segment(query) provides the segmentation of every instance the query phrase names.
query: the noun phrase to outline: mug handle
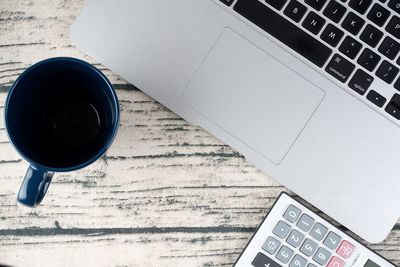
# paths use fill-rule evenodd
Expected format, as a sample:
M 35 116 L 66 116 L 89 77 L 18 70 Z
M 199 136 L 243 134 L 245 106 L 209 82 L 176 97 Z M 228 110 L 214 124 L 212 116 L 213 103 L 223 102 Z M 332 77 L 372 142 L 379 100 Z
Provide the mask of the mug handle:
M 27 171 L 19 191 L 17 198 L 20 203 L 29 207 L 35 207 L 39 205 L 43 199 L 46 193 L 53 176 L 55 172 L 48 171 L 43 169 L 39 169 L 31 165 L 30 165 Z

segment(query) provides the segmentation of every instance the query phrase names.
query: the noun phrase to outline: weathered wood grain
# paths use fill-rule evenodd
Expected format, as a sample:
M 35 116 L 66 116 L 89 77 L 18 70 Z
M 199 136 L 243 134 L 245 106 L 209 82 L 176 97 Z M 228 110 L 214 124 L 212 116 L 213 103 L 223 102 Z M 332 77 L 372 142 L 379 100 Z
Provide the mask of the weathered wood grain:
M 47 0 L 30 1 L 0 0 L 0 178 L 0 264 L 17 266 L 231 266 L 280 192 L 286 189 L 251 165 L 238 153 L 200 128 L 191 125 L 74 47 L 68 39 L 69 26 L 84 5 L 84 0 Z M 97 66 L 109 77 L 117 90 L 121 106 L 121 124 L 116 140 L 105 156 L 87 168 L 74 172 L 57 174 L 42 205 L 33 210 L 16 204 L 16 195 L 27 165 L 13 149 L 6 136 L 3 118 L 5 97 L 12 83 L 25 68 L 38 61 L 52 56 L 71 56 L 83 59 Z M 398 223 L 385 242 L 371 247 L 400 266 L 400 226 Z

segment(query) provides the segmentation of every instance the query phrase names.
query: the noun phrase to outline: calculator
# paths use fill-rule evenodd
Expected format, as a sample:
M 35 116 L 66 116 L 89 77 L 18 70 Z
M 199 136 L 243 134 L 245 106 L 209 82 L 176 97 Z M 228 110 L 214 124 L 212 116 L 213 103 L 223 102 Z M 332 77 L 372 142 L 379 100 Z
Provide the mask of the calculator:
M 282 192 L 276 201 L 270 211 L 261 224 L 234 265 L 236 267 L 279 267 L 283 266 L 296 267 L 318 267 L 322 266 L 333 267 L 395 267 L 395 265 L 378 254 L 374 252 L 322 218 L 286 193 Z

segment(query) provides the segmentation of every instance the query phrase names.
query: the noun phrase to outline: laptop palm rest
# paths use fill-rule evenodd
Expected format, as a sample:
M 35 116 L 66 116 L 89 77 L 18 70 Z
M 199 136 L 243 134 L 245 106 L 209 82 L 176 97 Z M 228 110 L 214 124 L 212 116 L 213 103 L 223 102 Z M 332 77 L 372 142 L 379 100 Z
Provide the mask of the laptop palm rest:
M 193 110 L 199 113 L 218 127 L 222 128 L 235 138 L 250 147 L 265 158 L 277 165 L 281 162 L 316 110 L 325 95 L 323 91 L 230 29 L 226 27 L 223 32 L 195 73 L 186 87 L 180 95 L 180 100 Z

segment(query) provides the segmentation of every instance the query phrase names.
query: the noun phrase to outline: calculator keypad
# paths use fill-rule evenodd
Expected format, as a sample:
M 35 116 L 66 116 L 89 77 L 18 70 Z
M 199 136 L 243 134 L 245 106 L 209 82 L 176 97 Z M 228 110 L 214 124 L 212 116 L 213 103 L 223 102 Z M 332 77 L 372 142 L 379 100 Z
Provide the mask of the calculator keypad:
M 265 251 L 266 255 L 260 252 L 253 261 L 253 266 L 258 267 L 270 266 L 271 267 L 279 266 L 300 267 L 318 267 L 322 266 L 331 267 L 344 267 L 346 259 L 350 257 L 356 246 L 345 240 L 342 240 L 341 236 L 333 231 L 328 231 L 328 228 L 319 222 L 315 222 L 314 218 L 308 214 L 302 212 L 299 208 L 294 205 L 289 205 L 286 210 L 282 215 L 282 219 L 277 222 L 272 232 L 273 234 L 267 237 L 262 247 L 263 251 Z M 265 256 L 271 254 L 271 258 Z
M 288 221 L 292 223 L 296 221 L 297 221 L 298 217 L 299 217 L 300 213 L 301 212 L 299 208 L 298 208 L 293 205 L 289 205 L 289 206 L 285 213 L 284 214 L 284 218 L 288 220 Z
M 308 215 L 307 214 L 303 214 L 297 224 L 298 227 L 305 232 L 308 232 L 311 228 L 314 223 L 314 219 Z
M 299 247 L 305 236 L 303 234 L 296 230 L 292 230 L 292 231 L 288 237 L 287 240 L 287 242 L 295 248 Z
M 275 253 L 277 249 L 280 245 L 280 242 L 278 240 L 271 236 L 269 236 L 263 246 L 263 250 L 272 255 L 273 254 Z
M 289 262 L 294 253 L 294 251 L 287 247 L 288 246 L 283 245 L 277 254 L 276 257 L 278 260 L 285 264 Z
M 330 232 L 324 241 L 324 245 L 333 250 L 336 249 L 339 244 L 341 240 L 341 237 L 333 232 Z
M 284 239 L 290 230 L 292 228 L 289 225 L 282 221 L 279 221 L 279 222 L 276 226 L 273 231 L 274 234 L 280 238 Z
M 318 244 L 310 239 L 306 239 L 302 246 L 301 245 L 300 251 L 307 256 L 312 256 L 315 252 L 318 246 Z
M 354 245 L 353 245 L 347 241 L 343 241 L 337 251 L 338 254 L 344 258 L 349 258 L 354 250 Z
M 320 241 L 322 240 L 324 236 L 327 231 L 327 228 L 321 224 L 320 223 L 316 223 L 312 229 L 310 233 L 310 235 L 316 239 L 316 240 Z
M 331 255 L 331 253 L 325 249 L 321 247 L 317 250 L 317 251 L 313 258 L 315 261 L 321 265 L 325 265 L 329 259 Z

